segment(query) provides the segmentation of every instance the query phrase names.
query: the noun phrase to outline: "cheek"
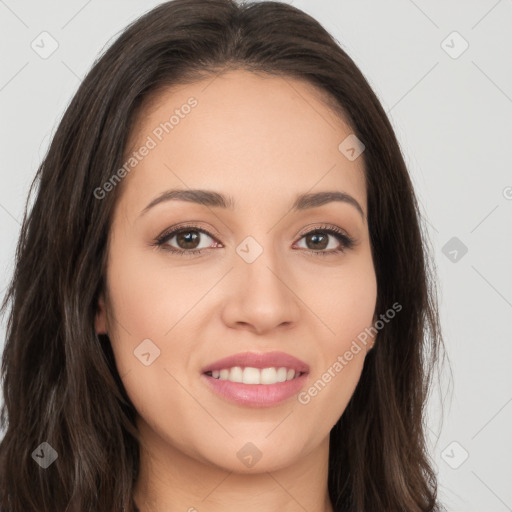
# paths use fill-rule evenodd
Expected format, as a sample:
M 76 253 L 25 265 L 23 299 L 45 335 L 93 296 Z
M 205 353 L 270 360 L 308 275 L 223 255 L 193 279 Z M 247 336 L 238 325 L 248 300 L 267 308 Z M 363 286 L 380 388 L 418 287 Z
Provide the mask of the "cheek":
M 141 255 L 141 249 L 126 242 L 124 246 L 112 246 L 112 265 L 107 271 L 111 317 L 109 321 L 110 338 L 119 374 L 123 379 L 126 390 L 136 408 L 142 416 L 152 419 L 158 410 L 167 411 L 162 418 L 163 424 L 172 424 L 172 412 L 183 408 L 190 400 L 190 396 L 184 392 L 182 386 L 188 389 L 194 384 L 198 346 L 202 341 L 200 325 L 195 319 L 203 310 L 208 301 L 202 299 L 211 287 L 212 280 L 205 279 L 204 273 L 192 271 L 192 267 L 172 265 L 166 257 L 148 253 Z
M 116 314 L 115 323 L 121 323 L 125 328 L 121 335 L 125 336 L 127 332 L 131 333 L 134 342 L 141 337 L 146 338 L 163 338 L 194 304 L 202 292 L 200 275 L 196 282 L 191 279 L 191 273 L 185 269 L 171 268 L 164 258 L 141 256 L 139 247 L 130 248 L 127 243 L 126 249 L 117 251 L 113 249 L 112 260 L 115 264 L 108 272 L 108 280 L 111 302 L 111 308 Z
M 358 384 L 364 363 L 365 353 L 363 349 L 357 354 L 348 362 L 342 363 L 335 359 L 334 362 L 307 388 L 300 398 L 299 402 L 307 408 L 310 407 L 310 412 L 314 415 L 321 415 L 329 430 L 333 427 L 342 415 L 346 408 Z
M 358 256 L 346 264 L 335 267 L 319 269 L 315 274 L 303 282 L 302 294 L 306 303 L 324 325 L 321 327 L 322 337 L 325 342 L 324 353 L 332 355 L 333 350 L 337 352 L 344 349 L 359 334 L 372 324 L 377 298 L 377 285 L 375 273 L 371 258 Z
M 372 326 L 377 296 L 377 282 L 372 262 L 370 258 L 359 260 L 358 264 L 351 265 L 334 271 L 330 269 L 328 275 L 315 274 L 316 287 L 309 285 L 309 289 L 314 291 L 309 293 L 312 309 L 324 325 L 319 327 L 323 335 L 315 337 L 319 351 L 318 365 L 311 374 L 309 384 L 298 398 L 300 403 L 314 415 L 319 414 L 323 415 L 325 422 L 332 427 L 337 421 L 345 409 L 359 381 L 366 354 L 367 346 L 371 338 L 365 330 Z
M 107 270 L 110 304 L 109 333 L 117 367 L 127 393 L 139 414 L 157 431 L 159 426 L 176 424 L 174 411 L 181 410 L 190 398 L 179 383 L 185 381 L 179 371 L 187 375 L 187 363 L 194 348 L 184 336 L 183 327 L 187 325 L 188 318 L 183 318 L 194 303 L 198 301 L 199 285 L 190 282 L 180 270 L 165 268 L 155 259 L 148 265 L 149 258 L 140 257 L 140 248 L 131 249 L 128 243 L 123 248 L 114 246 L 112 252 L 112 266 Z M 175 428 L 176 436 L 184 435 L 179 428 Z M 144 362 L 146 352 L 150 355 L 146 358 L 147 366 Z

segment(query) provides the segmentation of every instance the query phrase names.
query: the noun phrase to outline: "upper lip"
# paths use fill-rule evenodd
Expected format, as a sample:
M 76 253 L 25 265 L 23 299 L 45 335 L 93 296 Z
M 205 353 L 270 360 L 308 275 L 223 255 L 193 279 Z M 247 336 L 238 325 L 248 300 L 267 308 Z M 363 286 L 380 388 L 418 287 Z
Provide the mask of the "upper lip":
M 235 354 L 218 360 L 208 365 L 202 369 L 202 373 L 230 368 L 237 366 L 242 367 L 252 367 L 260 369 L 272 367 L 285 367 L 289 369 L 293 369 L 297 372 L 309 373 L 309 365 L 297 358 L 284 352 L 275 351 L 265 353 L 247 352 Z

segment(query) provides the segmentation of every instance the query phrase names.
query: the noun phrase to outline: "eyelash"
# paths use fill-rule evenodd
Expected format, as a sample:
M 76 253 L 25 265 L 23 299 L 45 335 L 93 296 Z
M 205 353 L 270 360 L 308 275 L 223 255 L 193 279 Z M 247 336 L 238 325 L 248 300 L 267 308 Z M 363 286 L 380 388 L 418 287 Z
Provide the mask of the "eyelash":
M 340 253 L 352 248 L 355 244 L 355 240 L 340 229 L 334 226 L 321 226 L 312 230 L 302 234 L 299 240 L 309 235 L 318 233 L 323 234 L 328 234 L 334 236 L 340 243 L 340 247 L 329 251 L 321 250 L 318 251 L 303 249 L 307 252 L 316 255 L 326 256 Z M 165 250 L 179 255 L 190 256 L 196 254 L 200 254 L 207 248 L 199 249 L 193 249 L 187 250 L 177 249 L 171 246 L 163 247 L 167 242 L 180 232 L 195 231 L 205 234 L 215 240 L 215 237 L 205 230 L 194 225 L 182 225 L 157 237 L 152 245 L 157 247 L 161 247 Z

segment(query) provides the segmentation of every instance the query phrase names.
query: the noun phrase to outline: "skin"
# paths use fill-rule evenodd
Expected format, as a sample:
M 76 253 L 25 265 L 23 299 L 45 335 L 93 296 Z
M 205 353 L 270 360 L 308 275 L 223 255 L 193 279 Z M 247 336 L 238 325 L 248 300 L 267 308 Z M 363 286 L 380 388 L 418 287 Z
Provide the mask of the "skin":
M 367 207 L 362 157 L 350 162 L 337 147 L 353 130 L 325 104 L 318 89 L 303 81 L 238 70 L 160 92 L 134 126 L 127 148 L 139 148 L 156 127 L 192 96 L 199 102 L 124 179 L 111 226 L 107 272 L 107 295 L 100 298 L 95 330 L 109 333 L 119 373 L 138 414 L 137 424 L 141 434 L 141 469 L 133 497 L 141 511 L 254 511 L 269 510 L 323 512 L 333 510 L 326 489 L 330 431 L 344 411 L 356 387 L 370 342 L 307 404 L 300 404 L 295 396 L 273 407 L 257 408 L 235 404 L 213 393 L 201 380 L 201 368 L 218 359 L 240 352 L 284 351 L 311 365 L 306 390 L 348 349 L 356 336 L 373 323 L 377 288 L 366 219 Z M 213 236 L 202 234 L 195 247 L 204 248 L 202 254 L 190 256 L 174 254 L 151 244 L 165 230 L 182 222 L 193 222 Z M 233 196 L 237 206 L 232 210 L 173 200 L 160 203 L 141 215 L 141 211 L 159 194 L 173 188 L 212 190 Z M 325 224 L 340 227 L 357 242 L 351 249 L 323 256 L 313 253 L 318 245 L 302 234 Z M 348 193 L 362 206 L 364 218 L 353 205 L 337 201 L 299 212 L 289 211 L 297 194 L 333 190 Z M 264 249 L 252 264 L 241 258 L 235 248 L 249 235 Z M 160 356 L 146 367 L 133 352 L 147 338 L 160 349 Z M 236 454 L 249 441 L 261 452 L 261 459 L 249 469 Z M 329 245 L 320 245 L 324 253 L 341 246 L 337 238 L 328 234 Z M 187 250 L 175 237 L 166 244 Z

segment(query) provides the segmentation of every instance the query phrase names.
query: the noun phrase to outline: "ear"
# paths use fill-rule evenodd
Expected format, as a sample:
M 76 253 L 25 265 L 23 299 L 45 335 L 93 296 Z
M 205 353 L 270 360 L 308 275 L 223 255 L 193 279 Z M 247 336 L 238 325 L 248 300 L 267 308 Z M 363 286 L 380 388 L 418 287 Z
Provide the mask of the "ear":
M 101 293 L 98 300 L 97 311 L 95 319 L 95 329 L 97 334 L 105 334 L 108 332 L 107 323 L 106 307 L 103 293 Z

